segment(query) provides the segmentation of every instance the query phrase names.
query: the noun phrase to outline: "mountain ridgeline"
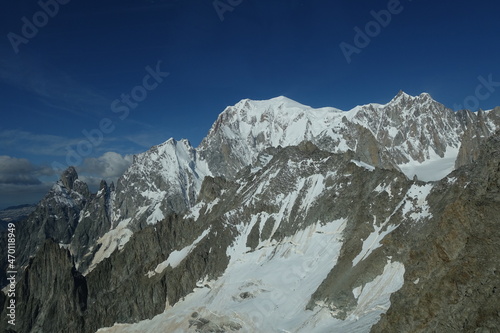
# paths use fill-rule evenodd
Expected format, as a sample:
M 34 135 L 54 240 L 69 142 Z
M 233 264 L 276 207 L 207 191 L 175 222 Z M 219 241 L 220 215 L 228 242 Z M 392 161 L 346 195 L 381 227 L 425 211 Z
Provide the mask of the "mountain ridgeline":
M 18 269 L 16 291 L 16 326 L 7 324 L 9 298 L 4 289 L 0 296 L 3 307 L 0 328 L 12 332 L 455 332 L 493 332 L 500 329 L 498 251 L 500 240 L 500 109 L 474 112 L 463 110 L 456 112 L 433 100 L 429 94 L 414 96 L 401 92 L 388 103 L 362 105 L 345 112 L 331 107 L 314 109 L 283 97 L 262 101 L 244 100 L 223 110 L 197 149 L 186 140 L 169 140 L 137 156 L 115 185 L 102 181 L 98 193 L 91 193 L 71 166 L 27 218 L 16 223 L 16 256 Z M 6 285 L 7 258 L 2 257 L 1 282 Z M 1 236 L 0 246 L 7 249 L 7 237 Z

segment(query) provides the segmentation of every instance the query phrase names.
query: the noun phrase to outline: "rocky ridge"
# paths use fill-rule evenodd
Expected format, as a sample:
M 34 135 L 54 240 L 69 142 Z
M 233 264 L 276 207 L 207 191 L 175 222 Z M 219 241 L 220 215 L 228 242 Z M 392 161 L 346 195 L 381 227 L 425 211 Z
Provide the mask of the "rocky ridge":
M 430 95 L 424 93 L 415 97 L 401 92 L 387 104 L 370 104 L 356 107 L 347 112 L 332 108 L 313 109 L 282 96 L 264 101 L 243 100 L 233 106 L 227 107 L 220 115 L 198 148 L 193 148 L 187 140 L 176 141 L 172 139 L 137 157 L 131 167 L 118 182 L 116 196 L 111 203 L 112 229 L 106 235 L 98 234 L 100 253 L 88 252 L 83 255 L 86 259 L 84 266 L 94 267 L 100 260 L 121 247 L 129 239 L 129 235 L 148 224 L 154 223 L 170 212 L 179 213 L 193 206 L 204 176 L 213 175 L 232 179 L 241 168 L 256 163 L 261 152 L 268 148 L 296 145 L 305 140 L 309 140 L 321 149 L 336 153 L 354 151 L 357 160 L 377 167 L 402 170 L 409 178 L 413 178 L 419 167 L 427 165 L 427 170 L 422 177 L 426 180 L 444 176 L 453 170 L 456 157 L 461 148 L 466 155 L 467 147 L 460 148 L 464 131 L 470 131 L 481 126 L 479 121 L 464 121 L 464 117 L 432 99 Z M 486 138 L 492 133 L 496 124 L 489 121 L 484 133 Z M 488 112 L 489 118 L 496 119 L 500 109 Z M 467 117 L 475 120 L 475 113 L 468 112 Z
M 80 213 L 87 203 L 91 200 L 92 196 L 86 184 L 79 179 L 76 171 L 72 166 L 62 174 L 60 179 L 52 188 L 49 192 L 38 204 L 33 212 L 29 215 L 27 219 L 16 224 L 16 241 L 17 245 L 16 254 L 16 264 L 20 269 L 28 263 L 28 259 L 50 238 L 59 243 L 68 245 L 72 242 L 73 235 L 78 226 L 80 218 Z M 7 268 L 7 256 L 1 256 L 1 263 L 3 268 Z M 0 275 L 1 281 L 5 281 L 5 275 L 6 269 L 2 269 Z M 0 238 L 0 244 L 6 248 L 6 237 Z
M 56 311 L 84 333 L 119 322 L 137 322 L 155 316 L 184 332 L 189 330 L 208 331 L 218 326 L 245 332 L 271 327 L 281 329 L 333 327 L 369 329 L 393 303 L 385 318 L 373 329 L 401 328 L 409 330 L 417 328 L 402 325 L 404 300 L 414 297 L 417 306 L 425 296 L 410 288 L 418 278 L 408 281 L 408 267 L 421 257 L 411 249 L 421 247 L 437 227 L 435 244 L 447 240 L 446 231 L 460 232 L 442 221 L 464 196 L 477 203 L 472 194 L 484 193 L 495 202 L 495 162 L 489 164 L 483 156 L 495 153 L 496 141 L 488 138 L 497 124 L 499 108 L 480 115 L 465 111 L 454 114 L 425 94 L 415 97 L 400 93 L 389 104 L 358 107 L 346 113 L 330 108 L 314 110 L 282 97 L 268 101 L 243 101 L 223 112 L 197 150 L 186 141 L 170 140 L 135 158 L 133 165 L 114 187 L 103 182 L 97 195 L 91 194 L 72 168 L 68 169 L 26 222 L 20 224 L 21 244 L 30 244 L 21 250 L 20 258 L 26 266 L 20 286 L 25 303 L 40 310 L 40 315 L 23 312 L 23 331 L 43 332 L 43 327 L 57 331 L 57 326 L 50 323 L 52 301 L 37 303 L 35 299 L 60 299 L 63 295 L 47 296 L 45 288 L 36 289 L 37 281 L 29 276 L 49 277 L 41 266 L 28 258 L 36 252 L 36 258 L 57 257 L 64 269 L 54 271 L 49 278 L 64 281 L 64 290 L 78 290 L 67 301 L 71 306 Z M 474 150 L 477 157 L 459 162 L 461 174 L 478 173 L 492 181 L 475 187 L 478 193 L 461 194 L 463 184 L 450 175 L 436 184 L 410 180 L 400 170 L 400 164 L 444 155 L 461 144 L 459 155 Z M 266 268 L 279 267 L 284 262 L 291 271 L 286 282 L 246 278 L 243 282 L 237 272 L 248 268 L 252 262 L 261 262 L 264 268 L 252 270 L 265 276 Z M 305 294 L 297 295 L 298 308 L 290 309 L 282 301 L 285 287 L 300 285 L 312 280 Z M 487 237 L 494 224 L 488 222 L 494 215 L 475 213 L 474 206 L 467 206 L 467 213 L 486 223 L 481 234 L 457 237 L 459 242 L 469 238 Z M 293 311 L 298 322 L 289 327 L 267 314 L 285 316 Z M 431 327 L 431 315 L 416 311 L 425 328 Z M 498 281 L 494 274 L 483 281 L 484 293 Z M 440 263 L 433 259 L 424 270 L 431 276 L 442 276 L 431 267 Z M 296 263 L 314 257 L 323 258 L 307 267 Z M 474 141 L 466 139 L 469 132 L 481 133 L 483 139 Z M 442 313 L 440 323 L 447 323 L 449 312 L 435 310 L 432 315 Z M 370 299 L 369 289 L 380 286 L 380 296 Z M 439 258 L 448 256 L 450 248 L 438 248 Z M 494 327 L 495 319 L 486 309 L 484 316 Z M 138 331 L 148 323 L 142 322 L 127 329 Z M 48 237 L 58 246 L 59 252 L 45 242 Z M 470 322 L 477 304 L 487 304 L 479 301 L 470 307 Z M 194 291 L 195 302 L 182 300 Z M 472 253 L 479 251 L 473 242 L 467 249 Z M 412 292 L 397 296 L 399 288 Z M 477 326 L 461 323 L 464 330 Z M 241 307 L 236 316 L 228 310 Z M 467 278 L 463 284 L 477 288 Z M 401 133 L 392 129 L 407 125 Z M 84 298 L 82 285 L 89 289 Z M 68 251 L 73 259 L 65 262 Z M 463 255 L 455 264 L 462 265 Z M 395 303 L 388 297 L 394 292 Z M 414 145 L 411 138 L 421 138 Z M 202 298 L 210 294 L 209 303 Z M 158 332 L 165 328 L 158 323 Z

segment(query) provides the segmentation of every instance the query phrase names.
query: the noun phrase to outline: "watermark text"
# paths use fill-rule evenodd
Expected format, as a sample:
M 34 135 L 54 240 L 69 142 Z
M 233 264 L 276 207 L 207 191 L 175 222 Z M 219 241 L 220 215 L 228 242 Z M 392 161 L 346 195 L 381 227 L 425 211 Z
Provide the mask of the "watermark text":
M 7 270 L 7 279 L 8 283 L 7 288 L 7 295 L 8 299 L 7 310 L 7 321 L 10 326 L 15 326 L 16 320 L 16 273 L 17 275 L 16 266 L 16 246 L 15 227 L 15 223 L 9 223 L 7 231 L 7 257 L 8 261 Z

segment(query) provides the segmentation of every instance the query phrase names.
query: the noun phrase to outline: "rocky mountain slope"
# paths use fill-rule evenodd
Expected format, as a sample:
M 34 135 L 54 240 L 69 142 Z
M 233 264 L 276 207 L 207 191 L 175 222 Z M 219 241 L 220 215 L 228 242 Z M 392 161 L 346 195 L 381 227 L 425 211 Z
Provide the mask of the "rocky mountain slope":
M 457 114 L 465 129 L 460 148 L 455 164 L 457 168 L 475 161 L 478 157 L 481 144 L 497 129 L 500 128 L 500 107 L 495 108 L 495 109 L 487 111 L 480 110 L 475 113 L 465 110 L 459 111 Z
M 372 104 L 356 107 L 349 111 L 343 111 L 333 108 L 313 109 L 282 96 L 264 101 L 243 100 L 233 106 L 227 107 L 220 115 L 199 147 L 193 148 L 187 140 L 176 141 L 172 139 L 138 156 L 131 167 L 118 182 L 116 196 L 110 204 L 111 210 L 112 230 L 105 234 L 98 234 L 100 250 L 96 253 L 92 252 L 82 253 L 82 267 L 94 266 L 125 243 L 131 234 L 147 224 L 153 224 L 171 212 L 181 212 L 192 206 L 203 179 L 207 175 L 222 176 L 230 180 L 244 166 L 257 163 L 257 157 L 265 148 L 296 145 L 305 140 L 309 140 L 322 149 L 336 153 L 354 151 L 357 159 L 368 164 L 388 169 L 399 169 L 412 179 L 415 175 L 423 180 L 438 180 L 453 170 L 465 131 L 472 131 L 476 128 L 483 128 L 484 138 L 492 134 L 499 124 L 500 109 L 490 111 L 485 122 L 478 121 L 475 113 L 468 112 L 469 121 L 464 121 L 463 117 L 435 101 L 426 93 L 414 97 L 401 92 L 386 105 Z M 468 148 L 462 148 L 465 155 Z
M 500 281 L 498 245 L 500 241 L 500 154 L 500 131 L 481 145 L 476 162 L 453 172 L 447 179 L 436 184 L 435 190 L 427 199 L 442 210 L 438 219 L 432 219 L 421 227 L 417 237 L 407 240 L 405 247 L 406 255 L 411 265 L 406 265 L 405 283 L 402 288 L 391 297 L 391 307 L 371 332 L 497 332 L 500 328 L 500 303 L 498 299 L 498 290 Z
M 115 185 L 102 182 L 98 193 L 93 195 L 70 167 L 27 220 L 18 224 L 19 239 L 18 332 L 97 332 L 170 332 L 267 331 L 271 332 L 390 331 L 472 331 L 476 328 L 490 329 L 499 323 L 494 310 L 497 301 L 489 301 L 499 281 L 494 269 L 495 219 L 497 193 L 499 134 L 493 135 L 499 124 L 500 108 L 485 112 L 451 111 L 425 94 L 413 97 L 401 92 L 386 105 L 370 104 L 345 112 L 333 108 L 313 109 L 283 97 L 262 101 L 244 100 L 223 111 L 198 148 L 193 148 L 187 140 L 170 140 L 135 157 L 132 165 Z M 464 316 L 455 319 L 448 295 L 455 292 L 453 308 Z M 473 271 L 481 265 L 492 268 L 480 276 Z M 43 281 L 58 281 L 49 292 Z M 412 302 L 412 312 L 405 309 Z

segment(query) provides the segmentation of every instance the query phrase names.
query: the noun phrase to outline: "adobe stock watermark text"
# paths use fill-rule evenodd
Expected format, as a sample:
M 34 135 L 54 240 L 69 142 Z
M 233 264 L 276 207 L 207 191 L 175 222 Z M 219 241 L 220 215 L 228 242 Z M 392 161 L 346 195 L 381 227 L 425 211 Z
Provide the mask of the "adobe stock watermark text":
M 7 319 L 7 323 L 11 326 L 15 326 L 16 322 L 16 277 L 17 273 L 16 264 L 16 245 L 15 224 L 10 222 L 7 226 L 7 247 L 6 251 L 7 255 L 7 269 L 6 273 L 8 284 L 6 288 L 7 290 L 6 295 L 8 300 L 7 305 L 6 311 Z

